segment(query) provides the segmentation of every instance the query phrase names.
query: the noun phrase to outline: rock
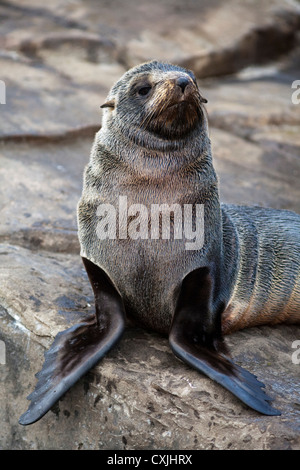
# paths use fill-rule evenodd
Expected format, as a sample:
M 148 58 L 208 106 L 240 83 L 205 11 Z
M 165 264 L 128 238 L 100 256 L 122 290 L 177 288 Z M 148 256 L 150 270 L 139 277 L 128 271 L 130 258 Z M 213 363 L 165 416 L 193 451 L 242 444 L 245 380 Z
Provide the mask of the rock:
M 295 14 L 295 11 L 279 11 L 273 20 L 268 19 L 265 23 L 252 28 L 238 39 L 232 44 L 226 47 L 212 50 L 208 52 L 204 51 L 180 61 L 180 65 L 186 68 L 192 69 L 198 78 L 203 78 L 222 75 L 232 74 L 237 72 L 250 65 L 259 64 L 270 62 L 287 53 L 297 44 L 297 35 L 300 25 L 300 13 Z
M 34 250 L 49 250 L 57 252 L 79 253 L 79 246 L 77 232 L 76 207 L 81 193 L 83 168 L 88 159 L 93 135 L 89 139 L 77 138 L 56 143 L 47 143 L 39 144 L 30 142 L 16 143 L 3 143 L 0 149 L 2 168 L 0 175 L 2 204 L 0 210 L 1 217 L 0 226 L 0 240 L 28 247 Z
M 207 108 L 215 167 L 220 177 L 221 199 L 227 202 L 254 204 L 299 212 L 299 193 L 297 181 L 300 173 L 299 154 L 300 143 L 299 134 L 299 108 L 292 101 L 292 84 L 299 73 L 294 64 L 294 59 L 299 56 L 299 50 L 293 56 L 282 61 L 271 68 L 259 68 L 251 67 L 235 77 L 200 81 L 200 86 L 203 94 L 208 100 Z
M 251 67 L 234 77 L 208 81 L 204 80 L 199 82 L 204 95 L 208 100 L 209 121 L 211 126 L 223 129 L 250 141 L 257 132 L 271 128 L 279 130 L 281 126 L 297 127 L 299 123 L 299 109 L 292 101 L 292 94 L 294 90 L 290 87 L 297 76 L 297 71 L 288 74 L 280 72 L 280 63 L 272 68 L 259 68 Z
M 300 191 L 297 183 L 299 176 L 299 157 L 292 154 L 291 148 L 283 149 L 274 148 L 271 131 L 266 132 L 270 147 L 266 143 L 259 145 L 249 142 L 222 130 L 211 128 L 211 136 L 215 167 L 219 177 L 221 200 L 228 203 L 251 205 L 293 210 L 296 212 L 300 212 L 299 203 Z M 288 132 L 284 136 L 285 140 L 289 136 Z M 279 133 L 276 129 L 276 138 Z
M 0 449 L 299 449 L 299 365 L 292 362 L 293 342 L 299 339 L 300 327 L 289 326 L 253 328 L 235 333 L 227 338 L 234 360 L 266 382 L 267 391 L 275 400 L 274 405 L 282 411 L 282 417 L 264 417 L 250 410 L 224 389 L 177 360 L 170 351 L 167 339 L 129 324 L 123 338 L 104 360 L 79 381 L 40 422 L 28 427 L 19 426 L 18 419 L 28 406 L 26 398 L 37 382 L 33 375 L 41 369 L 44 353 L 58 332 L 80 321 L 93 312 L 92 292 L 80 258 L 77 235 L 76 206 L 81 193 L 83 169 L 88 160 L 93 138 L 101 123 L 101 113 L 99 109 L 112 85 L 129 65 L 152 58 L 178 62 L 206 57 L 205 67 L 194 62 L 198 76 L 211 76 L 198 82 L 209 102 L 207 106 L 215 165 L 219 176 L 222 201 L 255 204 L 299 211 L 299 108 L 291 102 L 291 83 L 299 77 L 299 49 L 296 45 L 295 29 L 299 16 L 295 3 L 269 0 L 253 7 L 251 2 L 194 0 L 165 2 L 154 0 L 150 4 L 135 0 L 108 2 L 77 2 L 57 0 L 41 6 L 34 0 L 29 0 L 26 5 L 4 2 L 0 5 L 1 26 L 0 41 L 0 79 L 6 83 L 6 105 L 1 105 L 0 148 L 1 165 L 0 176 L 0 340 L 5 346 L 5 365 L 0 359 Z M 248 66 L 232 77 L 214 77 L 221 73 L 231 73 Z M 255 65 L 263 60 L 271 63 L 267 66 Z M 277 54 L 288 51 L 279 61 Z M 280 49 L 273 44 L 280 39 Z M 279 7 L 283 16 L 276 16 Z M 230 52 L 235 58 L 227 61 Z
M 97 62 L 104 60 L 112 61 L 116 47 L 113 41 L 107 39 L 99 35 L 78 30 L 68 30 L 70 31 L 54 32 L 33 37 L 29 32 L 27 39 L 22 35 L 20 40 L 16 37 L 6 37 L 5 46 L 8 49 L 18 50 L 27 55 L 38 57 L 43 49 L 57 50 L 58 48 L 62 48 L 67 45 L 71 46 L 74 50 L 78 49 L 86 52 L 86 60 Z
M 3 265 L 0 284 L 1 312 L 1 339 L 6 345 L 6 365 L 1 365 L 1 409 L 7 409 L 5 433 L 2 428 L 1 444 L 3 448 L 26 449 L 158 449 L 258 449 L 295 449 L 299 448 L 299 427 L 295 420 L 300 408 L 299 396 L 298 369 L 291 361 L 292 344 L 298 337 L 300 329 L 291 327 L 253 328 L 251 334 L 244 330 L 228 337 L 234 359 L 264 380 L 269 394 L 275 397 L 275 404 L 283 413 L 282 417 L 264 417 L 249 409 L 221 387 L 177 360 L 172 354 L 166 339 L 130 326 L 118 346 L 98 365 L 76 384 L 42 420 L 31 426 L 24 428 L 17 425 L 18 415 L 28 407 L 25 398 L 35 384 L 34 374 L 42 367 L 44 349 L 49 346 L 57 332 L 79 322 L 91 313 L 92 294 L 78 255 L 35 253 L 27 249 L 2 245 L 0 255 Z M 7 428 L 8 422 L 14 431 L 13 437 Z M 49 433 L 49 426 L 56 431 Z
M 73 321 L 80 322 L 82 313 L 90 312 L 91 292 L 80 257 L 78 255 L 53 253 L 41 250 L 36 252 L 19 246 L 14 246 L 7 244 L 1 244 L 0 253 L 2 263 L 1 276 L 1 304 L 15 321 L 19 325 L 31 335 L 36 335 L 35 340 L 43 345 L 47 344 L 49 347 L 49 342 L 57 332 L 67 327 Z M 15 286 L 18 286 L 18 292 L 16 292 Z M 50 340 L 45 344 L 45 338 Z
M 61 76 L 42 67 L 9 60 L 1 59 L 1 79 L 6 83 L 6 104 L 1 111 L 0 121 L 1 125 L 0 137 L 17 136 L 37 136 L 62 134 L 73 128 L 88 128 L 98 122 L 99 128 L 101 117 L 99 107 L 105 98 L 106 94 L 100 87 L 98 93 L 79 88 L 69 78 Z M 86 105 L 84 110 L 82 106 L 83 101 Z
M 29 33 L 27 38 L 23 34 L 6 38 L 3 42 L 8 50 L 12 50 L 24 57 L 31 59 L 31 64 L 39 64 L 39 67 L 56 71 L 57 75 L 66 78 L 73 84 L 78 85 L 85 85 L 96 92 L 100 93 L 109 89 L 112 85 L 125 71 L 124 67 L 117 62 L 119 54 L 119 48 L 112 40 L 102 36 L 78 30 L 72 30 L 68 31 L 58 32 L 44 34 L 33 38 Z
M 169 61 L 193 70 L 198 78 L 212 77 L 235 73 L 250 65 L 270 62 L 291 51 L 297 45 L 297 34 L 300 24 L 300 10 L 290 8 L 286 6 L 277 10 L 272 11 L 267 13 L 261 3 L 255 11 L 244 4 L 237 5 L 234 1 L 234 9 L 237 16 L 233 19 L 232 11 L 227 2 L 226 6 L 221 4 L 211 11 L 207 11 L 198 4 L 199 10 L 194 12 L 195 20 L 201 17 L 196 26 L 195 22 L 185 27 L 184 21 L 176 27 L 176 23 L 168 28 L 168 22 L 161 33 L 151 30 L 146 26 L 144 31 L 136 38 L 129 40 L 122 54 L 122 60 L 129 68 L 146 60 L 157 59 L 161 61 Z

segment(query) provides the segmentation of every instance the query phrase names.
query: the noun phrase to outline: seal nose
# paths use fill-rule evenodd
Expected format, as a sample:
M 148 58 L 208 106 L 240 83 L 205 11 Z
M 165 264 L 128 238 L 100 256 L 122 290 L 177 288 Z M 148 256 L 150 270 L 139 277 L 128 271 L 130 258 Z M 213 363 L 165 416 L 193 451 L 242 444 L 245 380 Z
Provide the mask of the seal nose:
M 183 94 L 184 92 L 186 87 L 189 83 L 189 79 L 185 77 L 179 77 L 176 81 L 176 85 L 177 85 L 181 88 L 182 92 Z

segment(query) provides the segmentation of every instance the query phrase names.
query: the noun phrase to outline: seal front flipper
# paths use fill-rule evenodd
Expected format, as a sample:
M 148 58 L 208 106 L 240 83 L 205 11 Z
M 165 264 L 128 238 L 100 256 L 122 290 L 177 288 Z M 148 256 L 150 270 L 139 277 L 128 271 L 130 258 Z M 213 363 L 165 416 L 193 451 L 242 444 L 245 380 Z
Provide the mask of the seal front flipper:
M 62 332 L 58 333 L 50 349 L 45 354 L 45 360 L 42 370 L 36 375 L 38 382 L 34 391 L 28 398 L 31 402 L 27 411 L 21 416 L 19 423 L 23 425 L 31 424 L 42 418 L 67 390 L 101 359 L 113 346 L 119 339 L 124 330 L 125 316 L 123 303 L 121 297 L 104 271 L 87 259 L 82 258 L 94 292 L 96 315 L 85 322 L 74 326 Z
M 258 381 L 254 375 L 234 363 L 227 355 L 227 351 L 222 338 L 221 327 L 221 314 L 223 309 L 221 302 L 214 315 L 212 311 L 213 280 L 208 267 L 203 267 L 196 270 L 187 275 L 183 281 L 180 292 L 169 336 L 169 341 L 174 354 L 179 358 L 226 388 L 251 408 L 265 415 L 280 415 L 281 413 L 270 405 L 271 398 L 261 389 L 265 385 Z

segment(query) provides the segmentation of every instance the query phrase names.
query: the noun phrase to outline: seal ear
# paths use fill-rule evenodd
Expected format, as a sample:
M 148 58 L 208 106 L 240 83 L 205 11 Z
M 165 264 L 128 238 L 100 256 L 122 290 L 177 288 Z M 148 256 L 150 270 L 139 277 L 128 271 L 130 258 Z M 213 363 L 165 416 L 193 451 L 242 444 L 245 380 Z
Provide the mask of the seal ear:
M 208 100 L 201 95 L 200 96 L 200 102 L 203 103 L 208 103 Z
M 110 100 L 106 102 L 102 105 L 101 104 L 100 108 L 108 108 L 106 107 L 114 109 L 115 107 L 115 100 L 113 99 L 111 100 Z

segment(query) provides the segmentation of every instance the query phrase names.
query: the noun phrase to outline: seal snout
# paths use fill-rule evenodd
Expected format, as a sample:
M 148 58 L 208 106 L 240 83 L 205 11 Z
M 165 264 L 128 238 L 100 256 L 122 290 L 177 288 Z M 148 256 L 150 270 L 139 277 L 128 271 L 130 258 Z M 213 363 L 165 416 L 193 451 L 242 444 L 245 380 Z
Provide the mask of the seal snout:
M 190 79 L 187 77 L 180 76 L 182 77 L 178 77 L 175 82 L 177 86 L 179 86 L 181 89 L 182 93 L 184 93 L 187 86 L 190 82 Z
M 195 80 L 188 74 L 182 71 L 175 71 L 171 70 L 160 74 L 156 73 L 153 77 L 147 78 L 153 83 L 149 97 L 148 102 L 145 102 L 144 108 L 146 112 L 143 122 L 143 126 L 152 132 L 164 137 L 167 136 L 169 140 L 181 138 L 187 135 L 193 130 L 202 123 L 201 97 Z

